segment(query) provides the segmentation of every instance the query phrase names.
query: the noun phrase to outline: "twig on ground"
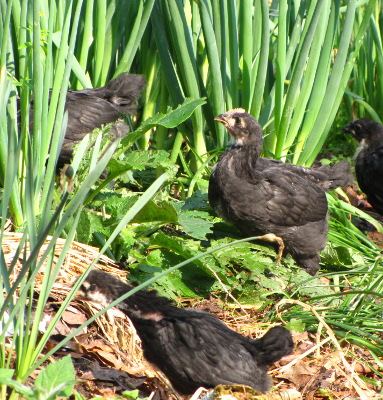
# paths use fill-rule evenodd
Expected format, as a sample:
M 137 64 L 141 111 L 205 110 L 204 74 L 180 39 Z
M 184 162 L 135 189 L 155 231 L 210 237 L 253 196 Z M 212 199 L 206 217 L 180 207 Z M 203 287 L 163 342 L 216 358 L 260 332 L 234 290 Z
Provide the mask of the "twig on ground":
M 346 371 L 349 371 L 350 375 L 347 375 L 345 371 L 342 370 L 338 367 L 339 370 L 346 378 L 354 388 L 362 400 L 370 400 L 375 397 L 375 393 L 369 389 L 363 381 L 359 377 L 355 371 L 348 362 L 345 358 L 344 353 L 338 341 L 335 336 L 333 331 L 330 327 L 320 315 L 314 307 L 297 300 L 289 299 L 282 299 L 276 306 L 277 312 L 280 318 L 283 320 L 282 316 L 278 308 L 284 304 L 294 304 L 298 305 L 314 314 L 322 326 L 325 327 L 328 335 L 327 339 L 331 340 L 339 352 L 339 357 L 341 360 Z

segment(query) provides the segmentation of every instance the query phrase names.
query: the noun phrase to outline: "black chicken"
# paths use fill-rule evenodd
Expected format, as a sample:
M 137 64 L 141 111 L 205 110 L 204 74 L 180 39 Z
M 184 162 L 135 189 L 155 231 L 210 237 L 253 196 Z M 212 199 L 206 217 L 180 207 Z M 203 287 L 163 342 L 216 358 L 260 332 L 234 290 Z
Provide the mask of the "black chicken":
M 283 239 L 287 251 L 292 255 L 296 262 L 310 274 L 315 275 L 319 268 L 319 252 L 326 246 L 328 225 L 327 220 L 327 202 L 325 191 L 347 184 L 352 181 L 349 164 L 345 161 L 331 166 L 325 166 L 314 169 L 284 163 L 276 160 L 259 157 L 262 149 L 263 137 L 262 128 L 256 120 L 242 109 L 235 109 L 216 117 L 216 120 L 224 125 L 232 137 L 232 141 L 228 148 L 221 156 L 210 177 L 209 190 L 209 202 L 219 216 L 233 224 L 245 235 L 253 236 L 271 233 Z
M 116 121 L 123 114 L 133 114 L 136 109 L 138 99 L 145 85 L 145 78 L 141 75 L 124 73 L 112 80 L 105 86 L 93 89 L 75 90 L 68 90 L 66 97 L 66 101 L 65 108 L 68 112 L 68 119 L 66 132 L 59 158 L 58 163 L 60 167 L 70 162 L 73 152 L 73 146 L 82 140 L 86 134 L 91 132 L 96 128 L 100 128 L 102 124 L 110 123 Z M 30 129 L 33 129 L 33 116 L 31 115 L 31 122 Z M 122 134 L 128 132 L 128 125 Z M 116 134 L 119 135 L 118 128 Z
M 383 126 L 379 123 L 366 118 L 362 118 L 352 122 L 343 128 L 343 132 L 348 133 L 360 143 L 355 156 L 355 170 L 358 183 L 360 188 L 367 196 L 368 201 L 379 214 L 383 215 Z
M 261 392 L 269 390 L 272 382 L 267 373 L 268 366 L 274 363 L 292 352 L 293 344 L 291 334 L 284 328 L 279 326 L 271 328 L 261 339 L 253 340 L 243 336 L 230 329 L 212 314 L 194 309 L 183 309 L 175 307 L 169 299 L 160 296 L 154 291 L 139 291 L 117 305 L 131 320 L 142 342 L 143 352 L 147 360 L 154 364 L 169 378 L 175 389 L 184 394 L 190 394 L 202 386 L 210 388 L 220 384 L 242 384 L 250 386 Z M 105 272 L 93 270 L 89 274 L 79 290 L 79 295 L 85 299 L 98 302 L 105 306 L 133 288 Z

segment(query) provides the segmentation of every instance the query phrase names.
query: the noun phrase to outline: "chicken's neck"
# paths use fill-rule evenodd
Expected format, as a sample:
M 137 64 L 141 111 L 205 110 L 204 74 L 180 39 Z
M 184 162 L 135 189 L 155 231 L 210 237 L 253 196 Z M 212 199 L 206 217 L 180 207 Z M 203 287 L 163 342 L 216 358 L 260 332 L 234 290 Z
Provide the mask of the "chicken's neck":
M 230 166 L 237 176 L 242 177 L 252 177 L 253 174 L 256 167 L 256 164 L 261 152 L 262 148 L 262 142 L 254 144 L 237 146 L 233 145 L 228 148 L 227 152 L 227 156 L 230 157 Z
M 368 154 L 370 154 L 379 150 L 383 148 L 383 132 L 377 132 L 377 133 L 367 138 L 365 138 L 360 141 L 359 145 L 355 154 L 355 158 L 359 156 L 359 155 L 363 157 Z

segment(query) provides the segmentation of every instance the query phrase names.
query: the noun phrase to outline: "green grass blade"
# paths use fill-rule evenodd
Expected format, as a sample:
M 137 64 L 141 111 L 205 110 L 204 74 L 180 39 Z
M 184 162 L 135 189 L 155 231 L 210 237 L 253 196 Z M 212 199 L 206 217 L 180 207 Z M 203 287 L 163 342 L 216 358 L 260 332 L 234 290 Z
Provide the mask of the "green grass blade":
M 287 0 L 281 0 L 279 3 L 278 28 L 277 49 L 276 69 L 275 84 L 275 129 L 277 133 L 280 131 L 280 125 L 282 118 L 283 106 L 285 79 L 286 50 L 287 30 Z M 283 148 L 283 144 L 279 146 Z M 275 151 L 278 153 L 278 150 Z
M 201 97 L 198 80 L 198 74 L 194 50 L 182 4 L 181 0 L 168 0 L 166 4 L 168 16 L 173 22 L 169 28 L 172 39 L 172 46 L 174 46 L 174 53 L 180 68 L 179 75 L 179 79 L 182 83 L 183 88 L 186 96 L 196 98 Z M 206 154 L 206 148 L 205 139 L 203 131 L 203 119 L 202 110 L 198 109 L 192 114 L 193 128 L 192 144 L 198 154 L 202 155 Z M 193 169 L 197 168 L 198 162 L 194 160 L 195 165 Z M 173 89 L 169 87 L 169 93 Z
M 103 63 L 104 59 L 105 44 L 106 30 L 106 12 L 107 10 L 106 1 L 102 0 L 96 0 L 96 12 L 95 33 L 95 37 L 94 44 L 95 48 L 94 63 L 95 61 L 94 70 L 94 80 L 93 80 L 95 87 L 103 86 L 104 82 L 102 80 L 102 71 L 104 67 Z
M 238 36 L 237 13 L 237 6 L 235 0 L 227 0 L 227 35 L 226 40 L 228 43 L 229 56 L 227 59 L 227 85 L 229 88 L 226 92 L 226 104 L 229 109 L 239 104 L 238 90 L 239 72 L 239 49 Z
M 252 27 L 252 0 L 242 0 L 239 5 L 239 25 L 241 28 L 239 32 L 239 39 L 240 57 L 242 57 L 242 98 L 241 105 L 247 110 L 249 110 L 251 106 L 252 96 L 251 90 L 252 82 L 251 83 L 253 56 L 253 45 L 252 41 L 253 36 Z
M 262 30 L 261 31 L 261 42 L 260 47 L 259 60 L 256 77 L 254 78 L 255 84 L 254 91 L 252 95 L 252 101 L 250 109 L 250 113 L 257 119 L 259 118 L 264 92 L 267 76 L 267 71 L 269 55 L 269 37 L 270 33 L 269 22 L 269 9 L 267 0 L 260 0 Z
M 139 3 L 139 8 L 138 12 L 131 34 L 129 41 L 125 49 L 122 57 L 117 67 L 114 77 L 118 76 L 122 72 L 129 71 L 133 61 L 135 55 L 140 44 L 141 40 L 150 18 L 155 0 L 146 0 L 145 2 L 141 1 Z
M 202 27 L 206 44 L 207 55 L 209 62 L 209 75 L 211 86 L 211 102 L 214 115 L 222 113 L 225 108 L 225 104 L 223 94 L 223 86 L 221 72 L 220 59 L 216 39 L 216 32 L 214 31 L 211 16 L 209 12 L 209 5 L 207 0 L 203 0 L 199 2 L 199 8 L 201 17 Z M 226 138 L 225 130 L 222 124 L 217 124 L 220 126 L 216 126 L 217 136 L 216 142 L 219 147 L 223 147 L 226 142 L 225 138 Z
M 303 39 L 294 69 L 292 75 L 289 88 L 287 92 L 286 99 L 283 107 L 283 111 L 279 130 L 276 132 L 277 136 L 277 142 L 275 154 L 276 158 L 280 158 L 285 154 L 287 149 L 285 147 L 287 138 L 292 142 L 292 138 L 288 137 L 289 126 L 291 119 L 301 87 L 303 74 L 304 74 L 310 49 L 315 35 L 317 32 L 317 27 L 323 8 L 324 2 L 317 2 L 315 9 L 308 25 Z
M 322 147 L 332 123 L 334 119 L 348 81 L 353 65 L 353 61 L 361 45 L 375 4 L 375 0 L 370 0 L 364 11 L 363 19 L 359 27 L 355 40 L 355 49 L 348 55 L 348 50 L 354 21 L 355 9 L 356 5 L 355 0 L 351 0 L 348 5 L 342 32 L 339 43 L 339 50 L 336 56 L 331 75 L 329 79 L 325 95 L 319 112 L 312 130 L 317 133 L 309 137 L 298 161 L 301 165 L 303 163 L 310 165 Z

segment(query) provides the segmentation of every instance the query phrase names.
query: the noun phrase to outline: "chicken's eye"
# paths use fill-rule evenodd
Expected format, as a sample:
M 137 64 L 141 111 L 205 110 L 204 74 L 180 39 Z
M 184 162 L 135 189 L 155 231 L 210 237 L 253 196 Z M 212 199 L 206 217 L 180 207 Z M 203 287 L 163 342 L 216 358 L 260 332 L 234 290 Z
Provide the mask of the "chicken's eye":
M 97 287 L 96 284 L 91 284 L 89 287 L 89 291 L 92 292 L 96 291 Z
M 355 124 L 354 129 L 356 133 L 358 133 L 362 132 L 363 129 L 361 125 L 359 124 Z

